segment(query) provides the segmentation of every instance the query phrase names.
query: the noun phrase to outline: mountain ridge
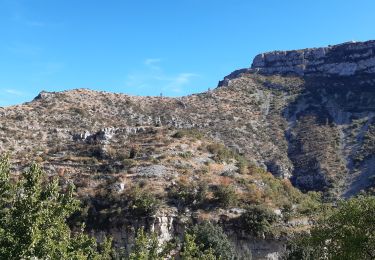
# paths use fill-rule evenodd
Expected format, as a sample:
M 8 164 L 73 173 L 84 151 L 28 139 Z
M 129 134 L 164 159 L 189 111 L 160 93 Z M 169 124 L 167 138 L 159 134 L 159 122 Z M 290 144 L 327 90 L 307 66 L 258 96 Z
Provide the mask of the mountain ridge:
M 125 222 L 134 226 L 141 225 L 132 218 L 125 221 L 106 199 L 116 197 L 121 208 L 121 199 L 131 187 L 138 183 L 143 190 L 165 200 L 160 214 L 154 216 L 148 225 L 158 230 L 162 238 L 173 237 L 187 218 L 193 221 L 203 218 L 223 221 L 239 246 L 251 249 L 256 259 L 264 259 L 269 253 L 282 251 L 284 241 L 279 237 L 254 239 L 235 232 L 231 223 L 244 211 L 241 207 L 247 203 L 257 203 L 271 208 L 283 217 L 283 208 L 297 209 L 297 219 L 293 222 L 283 221 L 281 226 L 294 233 L 295 229 L 307 229 L 310 223 L 308 217 L 298 212 L 308 195 L 301 194 L 295 187 L 304 192 L 315 191 L 322 192 L 326 201 L 334 201 L 341 197 L 349 197 L 375 187 L 375 73 L 361 73 L 347 75 L 333 74 L 316 74 L 280 73 L 273 69 L 270 75 L 266 67 L 258 69 L 249 68 L 233 72 L 224 78 L 214 90 L 177 98 L 163 97 L 146 97 L 82 89 L 59 92 L 42 92 L 31 102 L 0 109 L 0 153 L 9 153 L 19 172 L 26 166 L 28 161 L 37 160 L 51 177 L 57 174 L 64 178 L 64 184 L 70 181 L 78 185 L 77 194 L 89 204 L 88 217 L 90 226 L 96 234 L 104 231 L 96 223 L 108 223 L 117 242 L 127 238 L 127 227 L 121 226 Z M 194 186 L 203 180 L 209 184 L 208 209 L 181 206 L 181 201 L 168 197 L 169 192 L 177 189 L 181 183 L 189 188 L 189 193 L 196 190 Z M 212 197 L 220 185 L 233 186 L 242 203 L 240 208 L 221 209 Z M 120 223 L 121 229 L 116 227 L 111 224 Z
M 359 74 L 371 74 L 375 73 L 375 40 L 360 42 L 351 41 L 335 45 L 330 45 L 326 47 L 320 47 L 283 51 L 272 51 L 258 54 L 254 58 L 250 67 L 236 70 L 225 77 L 217 86 L 223 86 L 227 85 L 227 81 L 236 77 L 243 73 L 259 73 L 265 75 L 273 75 L 277 74 L 282 75 L 307 76 L 323 76 L 327 77 L 338 76 L 351 76 Z
M 362 117 L 364 112 L 371 131 L 375 102 L 373 87 L 375 80 L 374 73 L 358 73 L 353 75 L 313 74 L 283 73 L 287 70 L 279 71 L 280 63 L 275 67 L 259 66 L 258 57 L 267 60 L 268 55 L 280 55 L 284 58 L 290 58 L 289 63 L 298 67 L 299 63 L 294 64 L 295 53 L 302 53 L 330 49 L 334 54 L 338 50 L 360 50 L 361 55 L 356 55 L 357 59 L 371 60 L 375 50 L 375 40 L 365 42 L 352 42 L 321 48 L 311 48 L 299 50 L 270 52 L 258 55 L 254 60 L 252 68 L 238 70 L 225 77 L 214 90 L 178 98 L 129 96 L 124 94 L 79 89 L 60 92 L 41 92 L 29 105 L 57 102 L 62 98 L 68 107 L 75 106 L 81 107 L 76 111 L 89 116 L 96 127 L 87 125 L 81 129 L 81 133 L 88 131 L 94 132 L 114 125 L 104 123 L 109 118 L 123 117 L 114 120 L 120 128 L 124 126 L 160 125 L 181 128 L 198 128 L 236 150 L 245 153 L 256 164 L 272 172 L 276 175 L 294 179 L 298 175 L 295 171 L 297 162 L 293 162 L 294 149 L 292 143 L 293 129 L 299 117 L 305 117 L 309 114 L 318 120 L 315 124 L 323 121 L 330 124 L 337 124 L 335 134 L 345 139 L 348 133 L 340 125 L 352 123 L 351 117 Z M 346 169 L 351 168 L 353 164 L 351 157 L 345 149 L 351 150 L 354 146 L 341 139 L 342 153 L 346 156 L 336 155 L 344 160 L 340 165 Z M 93 111 L 95 102 L 109 103 L 106 109 L 107 118 L 102 118 L 103 124 L 98 124 L 95 115 L 100 116 Z M 316 184 L 308 184 L 305 189 L 315 189 Z M 254 144 L 265 149 L 270 151 L 257 151 Z M 12 107 L 2 109 L 3 117 Z M 298 187 L 298 177 L 294 182 Z M 323 186 L 329 185 L 323 180 Z M 319 173 L 314 178 L 321 178 Z M 264 127 L 272 127 L 272 131 Z M 344 55 L 340 60 L 346 60 Z M 263 130 L 257 129 L 260 125 Z

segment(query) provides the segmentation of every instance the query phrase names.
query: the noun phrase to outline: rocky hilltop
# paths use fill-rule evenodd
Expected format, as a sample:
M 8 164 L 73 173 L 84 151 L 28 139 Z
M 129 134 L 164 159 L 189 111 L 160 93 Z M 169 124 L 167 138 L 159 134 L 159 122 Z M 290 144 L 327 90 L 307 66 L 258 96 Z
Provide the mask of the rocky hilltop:
M 275 51 L 258 54 L 253 60 L 251 67 L 235 71 L 218 84 L 225 85 L 226 80 L 232 78 L 241 73 L 259 73 L 265 75 L 273 75 L 277 74 L 281 75 L 302 76 L 323 76 L 328 77 L 341 76 L 366 75 L 375 73 L 375 41 L 359 42 L 352 41 L 336 45 L 318 48 L 310 48 L 298 50 L 284 51 Z
M 290 51 L 276 51 L 260 54 L 256 56 L 252 64 L 251 68 L 255 71 L 265 74 L 289 74 L 301 76 L 314 75 L 337 76 L 351 76 L 357 74 L 370 74 L 375 73 L 375 41 L 370 41 L 366 42 L 349 42 L 333 46 Z
M 10 152 L 20 171 L 27 161 L 37 159 L 51 175 L 56 174 L 77 184 L 79 196 L 87 202 L 87 216 L 92 232 L 101 232 L 105 226 L 119 240 L 129 239 L 123 235 L 129 226 L 142 225 L 130 216 L 124 217 L 121 209 L 129 206 L 120 199 L 136 184 L 162 201 L 162 208 L 150 219 L 142 219 L 142 224 L 152 226 L 165 239 L 176 233 L 190 220 L 213 219 L 225 225 L 238 247 L 251 250 L 255 258 L 275 257 L 281 249 L 286 235 L 306 228 L 309 222 L 304 206 L 308 197 L 289 185 L 289 181 L 301 191 L 321 191 L 327 201 L 349 196 L 374 187 L 375 165 L 375 41 L 353 42 L 322 48 L 272 52 L 258 55 L 250 68 L 238 70 L 225 77 L 213 91 L 177 98 L 159 97 L 139 97 L 81 89 L 62 92 L 43 92 L 32 101 L 24 104 L 0 109 L 0 152 Z M 241 226 L 235 221 L 243 212 L 243 206 L 252 203 L 266 205 L 278 214 L 280 221 L 277 225 L 283 229 L 279 233 L 255 238 L 248 234 L 241 233 Z M 202 181 L 208 185 L 207 202 L 201 209 L 194 204 L 185 204 L 170 194 L 184 186 L 188 193 L 198 192 L 188 184 L 197 185 Z M 224 208 L 215 200 L 214 195 L 220 185 L 233 187 L 239 198 L 239 204 Z M 285 218 L 283 211 L 286 207 L 296 212 L 291 219 Z

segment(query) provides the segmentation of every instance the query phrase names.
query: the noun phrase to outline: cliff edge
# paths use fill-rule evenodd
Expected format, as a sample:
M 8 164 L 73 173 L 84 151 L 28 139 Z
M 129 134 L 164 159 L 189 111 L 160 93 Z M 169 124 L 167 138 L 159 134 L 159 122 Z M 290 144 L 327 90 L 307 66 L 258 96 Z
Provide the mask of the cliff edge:
M 311 48 L 299 50 L 285 51 L 276 51 L 259 54 L 254 59 L 251 68 L 253 71 L 268 75 L 271 74 L 288 74 L 302 76 L 306 75 L 343 76 L 351 76 L 357 74 L 364 74 L 375 73 L 375 40 L 363 42 L 347 42 L 342 44 L 319 48 Z

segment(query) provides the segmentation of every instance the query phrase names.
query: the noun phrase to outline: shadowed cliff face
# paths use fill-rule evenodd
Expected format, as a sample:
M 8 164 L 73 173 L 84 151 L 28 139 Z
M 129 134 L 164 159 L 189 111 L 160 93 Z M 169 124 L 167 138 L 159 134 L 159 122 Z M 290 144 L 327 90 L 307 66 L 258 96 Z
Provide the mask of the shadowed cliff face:
M 305 78 L 305 88 L 302 94 L 292 103 L 288 107 L 284 116 L 292 123 L 288 130 L 289 150 L 289 157 L 292 161 L 294 166 L 292 179 L 295 185 L 305 190 L 315 189 L 328 191 L 331 195 L 336 196 L 337 194 L 352 195 L 371 185 L 368 176 L 375 174 L 375 169 L 367 166 L 370 161 L 374 160 L 374 142 L 369 126 L 374 126 L 375 98 L 374 87 L 370 76 L 366 77 L 357 76 L 355 77 L 332 77 L 328 78 L 314 77 Z
M 279 176 L 290 177 L 293 183 L 303 190 L 318 190 L 326 192 L 326 196 L 336 196 L 341 195 L 350 196 L 371 185 L 370 177 L 375 174 L 373 165 L 374 157 L 374 136 L 373 129 L 374 125 L 375 105 L 374 74 L 346 76 L 306 76 L 302 77 L 279 75 L 260 75 L 251 70 L 247 70 L 234 77 L 228 77 L 221 82 L 224 88 L 235 88 L 241 86 L 249 86 L 253 80 L 257 80 L 257 89 L 269 93 L 267 97 L 262 99 L 262 104 L 268 104 L 268 110 L 264 115 L 264 125 L 268 127 L 256 137 L 263 140 L 272 139 L 272 144 L 278 148 L 266 154 L 266 165 L 270 171 Z
M 282 108 L 270 110 L 277 114 L 276 118 L 285 124 L 279 124 L 279 131 L 285 131 L 284 139 L 274 143 L 278 146 L 283 141 L 287 142 L 287 154 L 290 164 L 288 169 L 289 173 L 283 176 L 289 176 L 295 185 L 303 190 L 320 190 L 331 196 L 343 195 L 350 196 L 372 185 L 371 176 L 375 175 L 374 162 L 374 133 L 375 91 L 374 87 L 375 81 L 375 41 L 359 42 L 351 42 L 329 47 L 289 51 L 278 51 L 261 54 L 255 57 L 251 68 L 236 71 L 226 77 L 218 85 L 222 87 L 236 87 L 240 79 L 259 78 L 258 85 L 269 90 L 275 103 L 283 103 Z M 302 82 L 291 93 L 290 81 L 298 79 Z M 271 165 L 267 165 L 269 170 L 276 174 L 283 167 Z M 267 117 L 268 122 L 272 122 L 274 118 Z

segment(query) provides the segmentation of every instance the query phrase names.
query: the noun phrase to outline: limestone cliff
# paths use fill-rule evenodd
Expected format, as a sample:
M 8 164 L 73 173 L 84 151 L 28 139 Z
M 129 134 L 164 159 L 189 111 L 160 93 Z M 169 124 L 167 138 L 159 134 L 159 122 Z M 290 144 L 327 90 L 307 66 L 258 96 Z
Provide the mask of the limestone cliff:
M 251 67 L 235 71 L 219 82 L 219 87 L 227 87 L 234 88 L 240 85 L 249 85 L 255 78 L 260 85 L 268 89 L 271 100 L 264 101 L 269 104 L 276 103 L 283 105 L 268 110 L 278 114 L 273 118 L 267 116 L 269 123 L 273 124 L 274 118 L 285 121 L 286 125 L 278 125 L 279 130 L 285 134 L 283 139 L 288 143 L 287 148 L 284 152 L 291 163 L 287 168 L 285 162 L 281 165 L 276 162 L 277 168 L 268 165 L 268 169 L 273 172 L 288 172 L 295 185 L 306 190 L 327 188 L 345 196 L 350 196 L 372 185 L 371 177 L 375 174 L 374 126 L 375 104 L 375 40 L 365 42 L 350 42 L 326 47 L 287 51 L 276 51 L 260 54 L 255 57 Z M 300 84 L 290 84 L 299 80 Z
M 375 41 L 369 41 L 365 42 L 349 42 L 333 46 L 290 51 L 276 51 L 260 54 L 254 58 L 251 68 L 255 71 L 265 74 L 271 74 L 296 75 L 301 76 L 308 75 L 341 76 L 349 76 L 361 74 L 368 74 L 375 73 Z

